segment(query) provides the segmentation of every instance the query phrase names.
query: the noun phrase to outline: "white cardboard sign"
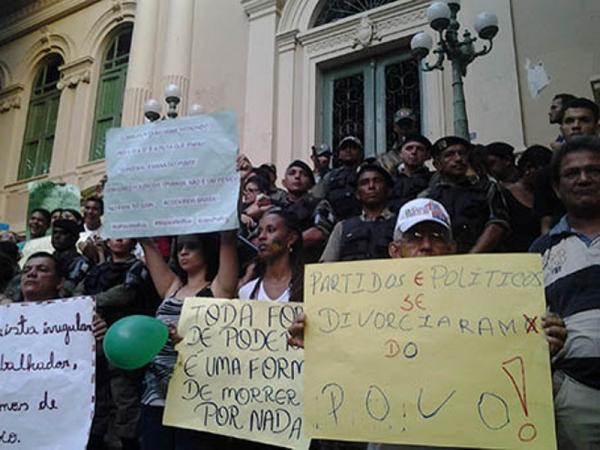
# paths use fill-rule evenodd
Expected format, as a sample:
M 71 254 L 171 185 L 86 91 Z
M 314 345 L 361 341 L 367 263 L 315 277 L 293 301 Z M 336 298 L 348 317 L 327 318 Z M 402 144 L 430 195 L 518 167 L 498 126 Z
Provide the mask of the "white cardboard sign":
M 94 302 L 91 296 L 42 302 L 16 303 L 0 306 L 0 449 L 35 449 L 39 450 L 86 449 L 94 408 L 95 343 L 92 328 Z

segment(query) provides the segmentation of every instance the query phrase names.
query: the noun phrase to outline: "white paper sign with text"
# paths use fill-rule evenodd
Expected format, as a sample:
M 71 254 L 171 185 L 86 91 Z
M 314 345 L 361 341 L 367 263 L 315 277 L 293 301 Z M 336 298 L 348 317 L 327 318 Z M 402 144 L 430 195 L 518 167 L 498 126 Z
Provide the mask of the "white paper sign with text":
M 90 296 L 44 302 L 25 302 L 0 306 L 0 449 L 39 450 L 82 450 L 86 447 L 94 409 L 95 344 L 92 328 L 94 302 Z
M 107 132 L 106 155 L 108 179 L 105 189 L 106 208 L 104 231 L 107 236 L 114 238 L 145 237 L 199 233 L 233 229 L 238 228 L 237 207 L 239 188 L 239 175 L 236 170 L 236 157 L 238 148 L 234 113 L 224 112 L 160 121 L 130 128 L 113 128 Z

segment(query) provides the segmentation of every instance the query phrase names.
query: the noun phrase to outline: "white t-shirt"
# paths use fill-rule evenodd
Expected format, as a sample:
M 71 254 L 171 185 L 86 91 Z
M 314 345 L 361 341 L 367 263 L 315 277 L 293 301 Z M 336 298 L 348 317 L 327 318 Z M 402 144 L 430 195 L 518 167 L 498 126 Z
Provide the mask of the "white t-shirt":
M 290 288 L 286 289 L 279 297 L 280 298 L 272 299 L 270 298 L 264 289 L 264 284 L 261 280 L 257 292 L 254 296 L 254 298 L 251 298 L 251 295 L 255 289 L 256 284 L 260 279 L 257 278 L 245 284 L 240 288 L 238 294 L 238 298 L 242 300 L 248 300 L 252 299 L 257 300 L 271 301 L 284 302 L 288 302 L 290 297 Z

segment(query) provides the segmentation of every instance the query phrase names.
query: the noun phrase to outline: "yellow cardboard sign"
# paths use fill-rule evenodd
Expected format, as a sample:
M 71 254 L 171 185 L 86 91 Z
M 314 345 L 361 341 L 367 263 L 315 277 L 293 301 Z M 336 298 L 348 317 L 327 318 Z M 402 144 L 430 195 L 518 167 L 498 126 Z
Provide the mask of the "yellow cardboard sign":
M 306 332 L 305 409 L 306 432 L 312 436 L 339 440 L 460 447 L 551 450 L 556 449 L 548 346 L 541 327 L 541 318 L 545 309 L 541 263 L 539 255 L 505 255 L 455 256 L 312 265 L 307 267 L 305 277 Z
M 303 350 L 287 345 L 287 329 L 302 309 L 301 304 L 258 301 L 223 300 L 203 298 L 187 298 L 184 304 L 177 332 L 185 338 L 177 347 L 178 359 L 169 387 L 163 421 L 165 425 L 192 429 L 296 449 L 308 449 L 309 443 L 303 432 Z

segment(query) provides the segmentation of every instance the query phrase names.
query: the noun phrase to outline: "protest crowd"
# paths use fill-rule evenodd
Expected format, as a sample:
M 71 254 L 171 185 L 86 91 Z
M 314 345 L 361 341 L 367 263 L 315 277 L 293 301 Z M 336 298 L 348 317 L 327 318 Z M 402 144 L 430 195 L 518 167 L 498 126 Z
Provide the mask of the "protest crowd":
M 148 366 L 131 372 L 112 366 L 97 345 L 96 374 L 96 406 L 87 449 L 245 449 L 274 447 L 223 436 L 162 425 L 168 383 L 177 359 L 177 322 L 186 297 L 208 297 L 281 302 L 302 302 L 305 264 L 376 259 L 423 257 L 475 253 L 539 253 L 543 259 L 547 312 L 542 322 L 552 363 L 558 449 L 600 449 L 600 147 L 599 107 L 591 100 L 559 93 L 548 116 L 560 135 L 551 144 L 519 149 L 500 141 L 477 146 L 458 136 L 444 136 L 433 142 L 419 133 L 418 119 L 410 109 L 399 109 L 394 118 L 395 145 L 385 154 L 365 159 L 365 150 L 359 138 L 347 135 L 332 149 L 326 143 L 312 146 L 311 161 L 291 160 L 284 174 L 277 174 L 275 165 L 238 155 L 237 166 L 240 176 L 239 229 L 216 233 L 147 238 L 106 239 L 103 227 L 105 178 L 99 184 L 94 195 L 83 200 L 82 211 L 58 208 L 54 210 L 34 209 L 28 218 L 28 240 L 4 231 L 0 244 L 0 304 L 93 295 L 97 310 L 93 331 L 100 342 L 107 328 L 120 319 L 135 314 L 154 316 L 169 325 L 169 341 Z M 365 449 L 418 448 L 409 446 L 317 440 L 311 449 Z M 290 328 L 290 344 L 304 346 L 303 331 L 310 318 L 300 314 Z

